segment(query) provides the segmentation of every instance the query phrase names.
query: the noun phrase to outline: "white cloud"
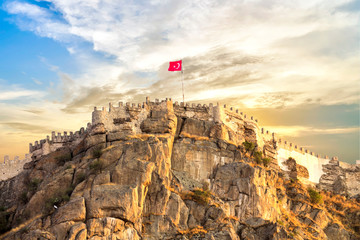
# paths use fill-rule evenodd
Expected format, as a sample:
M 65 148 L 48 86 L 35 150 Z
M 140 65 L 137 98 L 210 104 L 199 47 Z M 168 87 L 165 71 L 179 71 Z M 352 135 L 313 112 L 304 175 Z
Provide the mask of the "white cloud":
M 241 100 L 249 107 L 261 106 L 272 107 L 301 104 L 310 99 L 318 99 L 321 104 L 352 103 L 359 100 L 359 91 L 353 87 L 359 80 L 358 58 L 357 43 L 359 39 L 357 20 L 359 16 L 358 12 L 344 13 L 336 9 L 350 1 L 345 0 L 333 1 L 291 1 L 283 2 L 263 0 L 253 1 L 212 0 L 192 1 L 117 1 L 52 0 L 50 9 L 19 1 L 9 2 L 5 5 L 8 12 L 17 15 L 20 27 L 33 31 L 41 36 L 46 36 L 65 43 L 68 50 L 79 61 L 82 68 L 77 75 L 68 75 L 72 80 L 71 85 L 64 83 L 64 89 L 72 89 L 73 93 L 68 101 L 78 97 L 81 88 L 111 85 L 119 94 L 138 87 L 138 80 L 130 82 L 120 77 L 132 75 L 138 71 L 155 73 L 149 84 L 163 81 L 173 76 L 163 72 L 166 61 L 183 58 L 198 60 L 185 62 L 185 74 L 194 78 L 186 83 L 188 99 L 204 99 L 222 95 L 226 92 L 226 97 L 248 96 Z M 205 85 L 203 77 L 196 77 L 196 73 L 187 71 L 191 65 L 206 63 L 210 70 L 208 81 L 217 81 L 216 88 Z M 217 66 L 225 62 L 231 62 L 236 54 L 264 59 L 261 63 L 244 65 L 229 64 L 221 70 Z M 102 53 L 109 58 L 99 60 L 79 47 L 79 39 L 91 43 L 94 50 Z M 240 76 L 244 72 L 248 72 L 250 80 L 257 80 L 251 85 L 234 81 L 233 85 L 221 84 L 224 80 Z M 201 57 L 208 57 L 213 50 L 220 48 L 226 52 L 223 56 L 219 53 L 210 61 Z M 290 93 L 286 100 L 279 101 L 277 96 Z M 162 88 L 168 88 L 170 93 L 173 86 L 164 84 Z M 152 89 L 143 89 L 155 93 Z M 344 35 L 352 38 L 347 39 Z M 20 20 L 26 18 L 25 22 Z M 341 52 L 341 56 L 336 55 Z
M 39 80 L 35 78 L 32 78 L 33 82 L 38 85 L 42 85 L 42 82 Z
M 0 89 L 0 101 L 9 100 L 13 100 L 23 98 L 38 98 L 44 95 L 44 93 L 37 91 L 28 90 L 18 89 L 19 90 L 5 91 L 1 91 Z
M 329 134 L 329 135 L 336 134 L 340 134 L 355 133 L 360 131 L 360 127 L 338 128 L 320 128 L 301 126 L 266 126 L 264 128 L 279 135 L 284 136 L 298 137 L 305 136 Z

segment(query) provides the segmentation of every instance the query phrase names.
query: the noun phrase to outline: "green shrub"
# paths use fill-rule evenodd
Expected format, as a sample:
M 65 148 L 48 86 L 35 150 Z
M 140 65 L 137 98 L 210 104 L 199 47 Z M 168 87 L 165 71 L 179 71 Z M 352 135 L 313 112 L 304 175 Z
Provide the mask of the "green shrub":
M 52 213 L 50 212 L 54 209 L 54 205 L 59 205 L 62 203 L 68 202 L 70 199 L 70 197 L 75 187 L 72 185 L 70 186 L 64 190 L 57 193 L 52 197 L 47 199 L 45 202 L 45 209 L 47 213 Z
M 252 152 L 254 150 L 255 146 L 255 144 L 251 142 L 246 141 L 242 143 L 244 144 L 243 145 L 245 148 L 246 152 Z
M 20 195 L 20 200 L 23 204 L 27 204 L 29 200 L 28 196 L 27 195 L 28 192 L 27 191 L 23 191 Z
M 67 162 L 72 160 L 72 158 L 71 153 L 66 153 L 68 154 L 64 154 L 60 156 L 55 157 L 55 158 L 58 162 L 60 165 L 64 165 Z
M 77 179 L 77 183 L 79 183 L 85 180 L 86 178 L 86 174 L 84 173 L 79 173 L 76 178 Z
M 254 153 L 254 158 L 257 164 L 261 164 L 262 162 L 262 152 L 258 151 Z
M 0 212 L 6 211 L 6 208 L 4 206 L 0 206 Z
M 270 164 L 271 160 L 270 158 L 263 158 L 262 161 L 264 166 L 266 167 Z
M 94 161 L 89 165 L 90 169 L 95 171 L 96 172 L 100 172 L 102 171 L 104 167 L 104 163 L 99 159 L 98 159 Z
M 185 197 L 185 199 L 189 199 L 194 201 L 203 205 L 207 205 L 208 204 L 210 200 L 211 194 L 209 190 L 197 189 L 196 189 L 189 192 L 187 193 Z
M 42 180 L 36 178 L 32 179 L 28 184 L 28 187 L 29 191 L 34 192 L 37 190 L 42 181 Z
M 72 193 L 75 188 L 76 187 L 72 185 L 65 190 L 65 195 L 70 196 L 71 196 Z
M 100 158 L 100 157 L 102 154 L 102 147 L 100 146 L 96 146 L 98 147 L 94 147 L 92 151 L 92 154 L 93 158 Z
M 314 189 L 312 188 L 308 188 L 308 192 L 310 197 L 310 201 L 315 204 L 321 204 L 323 203 L 322 199 L 322 195 Z

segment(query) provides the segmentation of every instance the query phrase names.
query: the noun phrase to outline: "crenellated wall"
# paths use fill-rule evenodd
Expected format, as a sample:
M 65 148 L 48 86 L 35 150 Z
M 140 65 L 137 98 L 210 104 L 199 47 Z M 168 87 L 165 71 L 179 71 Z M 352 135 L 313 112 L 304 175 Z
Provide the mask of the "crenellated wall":
M 70 145 L 73 144 L 75 145 L 82 141 L 86 134 L 91 128 L 92 125 L 88 122 L 86 130 L 82 127 L 80 130 L 75 132 L 76 133 L 70 132 L 68 135 L 66 131 L 63 134 L 59 133 L 56 135 L 55 131 L 52 132 L 51 139 L 48 135 L 46 139 L 43 139 L 39 141 L 35 141 L 35 143 L 34 144 L 30 143 L 29 146 L 29 154 L 30 152 L 32 159 L 36 159 L 44 155 L 46 155 L 57 150 L 58 149 L 66 145 Z
M 245 132 L 251 130 L 253 135 L 245 135 L 245 140 L 255 142 L 257 145 L 258 149 L 262 149 L 266 157 L 270 156 L 279 166 L 283 171 L 288 169 L 283 163 L 290 157 L 294 158 L 297 163 L 307 168 L 309 172 L 309 180 L 318 184 L 320 177 L 324 174 L 323 167 L 324 164 L 328 164 L 330 160 L 327 156 L 322 157 L 304 148 L 281 139 L 277 139 L 276 134 L 258 126 L 258 120 L 253 117 L 247 115 L 238 109 L 227 105 L 213 104 L 201 104 L 177 102 L 172 102 L 171 98 L 163 100 L 156 99 L 152 102 L 148 96 L 145 103 L 128 103 L 119 102 L 116 107 L 110 102 L 108 109 L 104 107 L 99 108 L 95 107 L 92 113 L 92 123 L 88 123 L 86 129 L 82 128 L 74 133 L 70 132 L 58 133 L 52 132 L 51 136 L 29 145 L 29 155 L 25 158 L 27 162 L 31 158 L 36 159 L 44 155 L 51 153 L 64 146 L 74 146 L 80 143 L 91 130 L 100 124 L 102 125 L 108 134 L 121 132 L 125 135 L 142 133 L 141 126 L 145 119 L 150 117 L 154 118 L 154 114 L 161 114 L 162 108 L 166 108 L 166 104 L 172 104 L 176 117 L 185 119 L 189 118 L 221 124 L 234 132 Z M 2 169 L 11 168 L 11 162 L 7 159 L 8 164 L 4 165 Z M 239 139 L 232 144 L 240 145 L 244 139 Z M 24 160 L 19 162 L 17 157 L 13 162 L 17 162 L 24 164 Z M 12 170 L 7 171 L 12 173 Z
M 10 159 L 8 155 L 5 155 L 4 157 L 4 161 L 2 162 L 0 162 L 0 180 L 4 180 L 12 177 L 16 175 L 20 172 L 22 171 L 23 167 L 24 164 L 30 161 L 31 161 L 31 155 L 29 154 L 25 154 L 25 158 L 21 160 L 19 156 L 15 156 L 14 159 Z

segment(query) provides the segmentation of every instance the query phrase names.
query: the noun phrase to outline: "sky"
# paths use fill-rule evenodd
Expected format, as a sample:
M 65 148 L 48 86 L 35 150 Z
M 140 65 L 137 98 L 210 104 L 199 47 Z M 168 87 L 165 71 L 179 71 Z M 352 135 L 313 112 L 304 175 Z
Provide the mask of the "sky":
M 180 73 L 167 71 L 168 62 L 182 59 L 184 68 L 185 101 L 196 103 L 226 103 L 258 119 L 261 126 L 277 133 L 280 137 L 321 155 L 338 156 L 341 161 L 352 163 L 360 159 L 359 147 L 360 131 L 359 116 L 360 110 L 360 0 L 342 0 L 331 1 L 319 0 L 294 0 L 290 1 L 270 0 L 160 0 L 2 0 L 0 4 L 0 160 L 4 155 L 24 157 L 28 150 L 28 143 L 43 139 L 53 131 L 76 131 L 91 121 L 91 113 L 94 106 L 108 106 L 108 102 L 144 102 L 146 96 L 162 99 L 168 97 L 179 103 L 182 99 Z

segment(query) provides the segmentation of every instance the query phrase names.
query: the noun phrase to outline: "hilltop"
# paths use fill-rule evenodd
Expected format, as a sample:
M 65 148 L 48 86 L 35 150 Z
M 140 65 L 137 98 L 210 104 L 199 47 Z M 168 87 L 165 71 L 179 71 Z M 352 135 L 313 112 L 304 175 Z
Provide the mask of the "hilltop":
M 344 164 L 336 158 L 322 157 L 291 143 L 278 139 L 276 135 L 259 127 L 257 120 L 231 107 L 216 105 L 193 105 L 173 103 L 170 99 L 152 102 L 148 99 L 142 104 L 119 104 L 118 108 L 110 104 L 108 110 L 95 108 L 92 114 L 92 123 L 75 133 L 54 135 L 30 145 L 31 161 L 27 162 L 19 174 L 9 179 L 0 182 L 0 229 L 2 239 L 358 239 L 360 230 L 360 166 Z

